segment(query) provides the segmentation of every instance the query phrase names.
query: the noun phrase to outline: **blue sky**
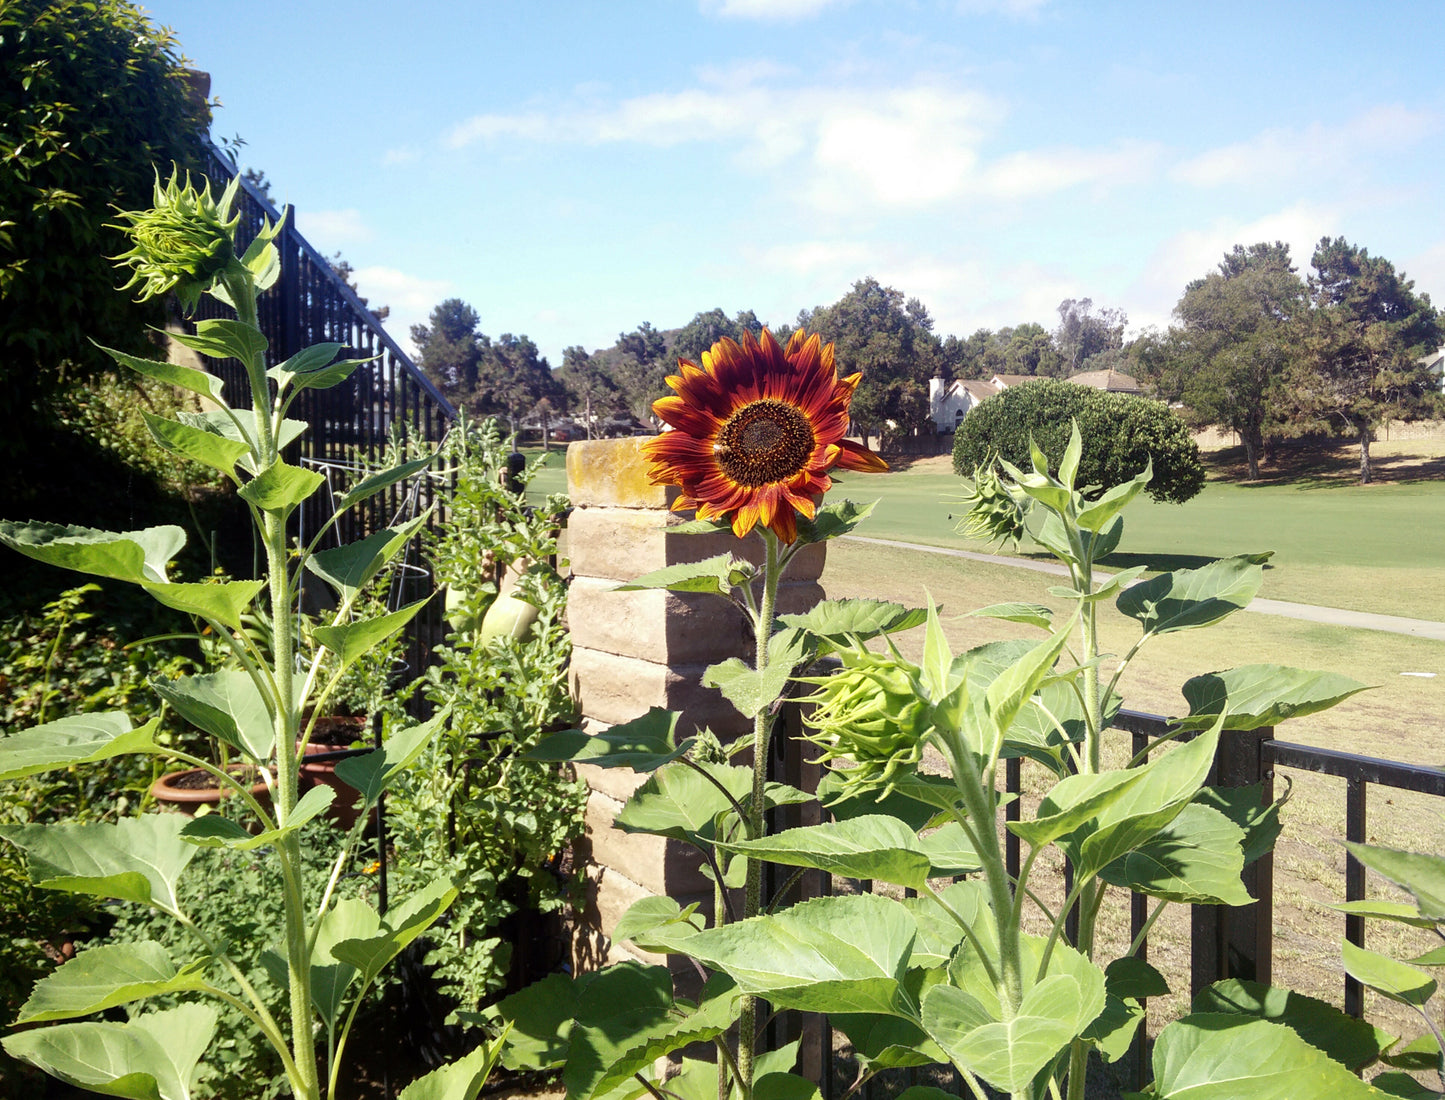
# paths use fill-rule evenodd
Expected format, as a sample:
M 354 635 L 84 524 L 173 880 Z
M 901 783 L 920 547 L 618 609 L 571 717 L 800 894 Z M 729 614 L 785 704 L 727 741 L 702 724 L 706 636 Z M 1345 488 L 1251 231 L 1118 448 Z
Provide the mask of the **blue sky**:
M 1319 237 L 1341 235 L 1392 261 L 1445 306 L 1445 87 L 1437 57 L 1442 7 L 1423 3 L 1085 3 L 1078 0 L 622 0 L 579 2 L 156 0 L 145 8 L 173 31 L 221 101 L 212 133 L 245 138 L 241 163 L 263 169 L 318 249 L 345 252 L 366 295 L 391 305 L 398 339 L 444 297 L 462 297 L 478 311 L 485 333 L 528 333 L 556 366 L 567 344 L 596 349 L 644 321 L 675 328 L 703 309 L 751 310 L 774 324 L 839 297 L 866 274 L 924 301 L 943 335 L 1035 321 L 1053 329 L 1061 299 L 1080 296 L 1128 312 L 1132 330 L 1165 323 L 1186 282 L 1207 272 L 1234 243 L 1284 239 L 1303 271 Z

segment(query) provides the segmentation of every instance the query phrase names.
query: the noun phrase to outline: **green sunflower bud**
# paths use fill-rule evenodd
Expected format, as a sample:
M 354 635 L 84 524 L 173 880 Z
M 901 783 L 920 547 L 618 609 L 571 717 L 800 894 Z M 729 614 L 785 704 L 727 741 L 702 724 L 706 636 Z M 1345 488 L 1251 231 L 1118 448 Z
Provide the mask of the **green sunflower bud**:
M 202 296 L 235 261 L 234 235 L 241 216 L 230 217 L 230 207 L 236 191 L 235 183 L 228 187 L 219 204 L 211 196 L 209 180 L 199 192 L 192 185 L 188 172 L 183 185 L 177 171 L 163 188 L 157 176 L 153 208 L 119 213 L 125 224 L 118 226 L 132 240 L 132 248 L 115 260 L 134 269 L 130 280 L 121 290 L 139 286 L 138 300 L 143 301 L 175 291 L 186 309 L 192 311 Z
M 890 786 L 899 772 L 914 767 L 921 758 L 923 743 L 932 726 L 932 709 L 921 686 L 918 669 L 900 658 L 863 651 L 844 652 L 845 667 L 831 676 L 806 680 L 819 686 L 818 692 L 804 700 L 815 705 L 805 721 L 811 732 L 807 738 L 823 749 L 822 761 L 838 760 L 850 784 Z
M 1030 505 L 1029 498 L 999 476 L 994 465 L 976 468 L 972 481 L 965 480 L 965 494 L 963 500 L 968 509 L 957 529 L 968 538 L 997 543 L 1020 542 L 1026 534 L 1025 521 Z

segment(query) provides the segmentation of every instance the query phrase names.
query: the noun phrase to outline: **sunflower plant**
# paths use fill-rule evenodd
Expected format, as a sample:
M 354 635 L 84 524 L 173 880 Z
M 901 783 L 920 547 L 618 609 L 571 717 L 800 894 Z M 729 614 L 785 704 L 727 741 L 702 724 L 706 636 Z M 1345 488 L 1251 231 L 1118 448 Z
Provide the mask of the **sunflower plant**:
M 0 740 L 0 781 L 138 754 L 176 758 L 210 773 L 236 811 L 199 817 L 153 813 L 109 823 L 6 826 L 0 836 L 25 854 L 33 885 L 146 906 L 185 928 L 197 953 L 178 960 L 158 941 L 106 944 L 83 952 L 36 983 L 16 1022 L 30 1027 L 3 1038 L 5 1052 L 81 1088 L 123 1097 L 187 1100 L 217 1031 L 216 1001 L 230 1005 L 279 1056 L 292 1096 L 308 1100 L 335 1095 L 355 1009 L 386 964 L 444 914 L 457 894 L 450 881 L 434 880 L 382 914 L 360 899 L 337 900 L 336 884 L 361 837 L 365 813 L 339 846 L 320 892 L 303 875 L 302 829 L 336 797 L 329 786 L 300 790 L 297 769 L 311 731 L 302 713 L 319 712 L 349 668 L 405 626 L 425 601 L 386 614 L 358 615 L 357 596 L 419 529 L 421 519 L 324 552 L 317 547 L 334 518 L 304 547 L 289 543 L 287 517 L 321 486 L 321 476 L 288 463 L 281 454 L 309 425 L 286 415 L 302 390 L 336 387 L 367 361 L 337 358 L 341 344 L 318 344 L 267 370 L 267 341 L 257 324 L 256 299 L 278 279 L 277 225 L 266 224 L 242 255 L 235 250 L 234 182 L 218 200 L 177 176 L 156 183 L 154 208 L 121 215 L 133 246 L 121 259 L 143 299 L 174 292 L 189 309 L 206 293 L 233 308 L 235 318 L 198 321 L 194 334 L 173 337 L 204 356 L 239 359 L 249 381 L 249 408 L 228 403 L 220 378 L 208 371 L 109 352 L 122 367 L 201 396 L 213 410 L 171 419 L 146 414 L 148 427 L 161 448 L 209 466 L 233 483 L 248 508 L 266 559 L 259 580 L 174 581 L 167 566 L 186 539 L 178 526 L 114 532 L 39 523 L 0 522 L 0 541 L 35 560 L 137 585 L 158 602 L 191 615 L 235 658 L 219 671 L 152 682 L 164 702 L 264 778 L 267 798 L 258 799 L 226 769 L 160 743 L 156 717 L 138 727 L 119 711 L 60 718 Z M 202 846 L 253 854 L 274 863 L 282 917 L 266 936 L 274 948 L 255 971 L 243 967 L 224 938 L 186 910 L 182 883 Z M 336 765 L 368 811 L 427 746 L 444 715 L 391 733 L 385 747 Z M 486 1044 L 462 1062 L 412 1084 L 407 1098 L 474 1096 L 495 1058 Z M 327 624 L 300 631 L 297 602 L 302 569 L 331 586 L 337 605 Z M 342 496 L 336 516 L 425 465 L 424 458 L 373 475 Z M 270 621 L 269 645 L 262 649 L 245 625 L 259 617 Z M 146 998 L 180 994 L 185 1000 L 172 1009 L 144 1011 Z M 98 1016 L 120 1006 L 131 1015 L 127 1022 Z
M 1037 542 L 1066 566 L 1070 583 L 1049 590 L 1057 605 L 999 604 L 973 613 L 1038 629 L 1044 636 L 950 651 L 937 612 L 868 600 L 823 602 L 804 615 L 772 615 L 775 578 L 799 546 L 851 530 L 869 510 L 844 502 L 819 507 L 829 468 L 879 469 L 879 461 L 840 440 L 854 378 L 838 379 L 831 349 L 800 333 L 783 350 L 766 337 L 717 345 L 699 368 L 685 363 L 656 411 L 675 428 L 652 445 L 655 478 L 682 487 L 678 506 L 698 511 L 690 530 L 762 531 L 762 567 L 734 553 L 641 577 L 633 586 L 719 592 L 746 608 L 758 634 L 754 665 L 725 661 L 705 674 L 755 725 L 752 739 L 727 747 L 662 710 L 599 734 L 558 734 L 535 754 L 650 773 L 615 819 L 621 829 L 662 834 L 697 846 L 716 884 L 711 914 L 675 898 L 643 898 L 619 920 L 614 937 L 688 962 L 701 984 L 683 994 L 670 969 L 627 962 L 573 979 L 557 976 L 501 1003 L 494 1015 L 515 1028 L 502 1059 L 517 1068 L 560 1067 L 570 1100 L 814 1098 L 820 1084 L 794 1073 L 797 1045 L 763 1051 L 760 1006 L 825 1013 L 854 1046 L 862 1083 L 888 1069 L 934 1065 L 955 1070 L 969 1095 L 1083 1100 L 1088 1060 L 1123 1058 L 1143 1017 L 1142 999 L 1168 991 L 1166 978 L 1137 955 L 1141 942 L 1111 946 L 1097 933 L 1108 898 L 1130 890 L 1154 899 L 1150 926 L 1170 904 L 1247 904 L 1241 871 L 1272 844 L 1279 812 L 1255 791 L 1218 792 L 1205 784 L 1221 735 L 1321 710 L 1363 687 L 1343 677 L 1261 665 L 1208 674 L 1183 685 L 1190 712 L 1123 767 L 1110 767 L 1104 736 L 1120 705 L 1120 678 L 1151 638 L 1218 622 L 1247 605 L 1262 582 L 1264 554 L 1245 555 L 1140 581 L 1138 569 L 1103 578 L 1094 567 L 1120 544 L 1124 508 L 1149 484 L 1149 470 L 1106 493 L 1074 484 L 1082 450 L 1077 430 L 1056 465 L 1035 448 L 1030 472 L 1003 463 L 973 483 L 972 529 Z M 1223 983 L 1158 1036 L 1148 1097 L 1381 1096 L 1352 1072 L 1368 1062 L 1317 1049 L 1300 1038 L 1322 1019 L 1346 1027 L 1342 1013 L 1238 983 Z M 790 683 L 811 689 L 810 736 L 828 767 L 815 793 L 766 781 L 771 722 Z M 1008 821 L 1001 764 L 1015 757 L 1033 762 L 1048 786 L 1032 818 Z M 793 886 L 806 869 L 891 885 L 900 896 L 866 893 L 795 900 Z M 1098 618 L 1107 602 L 1140 627 L 1140 639 L 1118 658 L 1100 652 Z M 766 833 L 764 810 L 819 799 L 825 823 Z M 1072 882 L 1063 892 L 1040 885 L 1040 858 L 1051 850 L 1072 863 Z M 664 1080 L 653 1063 L 701 1040 L 717 1045 L 715 1061 L 682 1056 L 679 1073 Z M 794 875 L 765 905 L 758 886 L 764 862 Z M 891 635 L 923 626 L 922 660 L 906 660 Z M 1002 838 L 1012 831 L 1029 849 L 1017 874 L 1010 874 Z M 735 749 L 751 748 L 751 766 L 729 763 Z M 909 1091 L 914 1100 L 946 1095 L 926 1086 Z

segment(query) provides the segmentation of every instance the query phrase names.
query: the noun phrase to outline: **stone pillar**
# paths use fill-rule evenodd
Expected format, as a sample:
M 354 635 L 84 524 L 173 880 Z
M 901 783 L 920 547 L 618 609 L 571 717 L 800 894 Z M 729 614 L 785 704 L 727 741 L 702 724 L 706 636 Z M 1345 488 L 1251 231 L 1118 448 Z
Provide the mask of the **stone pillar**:
M 655 590 L 617 592 L 616 587 L 662 567 L 729 553 L 761 563 L 765 551 L 760 536 L 739 540 L 730 534 L 670 535 L 668 529 L 692 517 L 668 511 L 678 489 L 650 484 L 639 438 L 573 443 L 567 451 L 568 490 L 574 509 L 568 523 L 566 549 L 572 575 L 567 613 L 572 642 L 571 683 L 587 729 L 602 729 L 639 717 L 655 706 L 681 712 L 679 738 L 708 726 L 725 744 L 751 730 L 751 724 L 716 691 L 700 686 L 707 666 L 734 655 L 751 662 L 753 643 L 745 616 L 722 597 Z M 576 965 L 583 968 L 632 956 L 661 961 L 610 943 L 610 929 L 634 901 L 649 894 L 699 901 L 711 913 L 712 884 L 701 873 L 699 856 L 687 845 L 644 834 L 627 834 L 613 827 L 613 817 L 646 776 L 623 769 L 604 769 L 583 765 L 578 770 L 589 786 L 585 851 L 588 858 L 589 895 L 584 928 L 578 929 Z M 778 595 L 779 612 L 804 610 L 820 600 L 824 545 L 806 548 L 793 562 Z

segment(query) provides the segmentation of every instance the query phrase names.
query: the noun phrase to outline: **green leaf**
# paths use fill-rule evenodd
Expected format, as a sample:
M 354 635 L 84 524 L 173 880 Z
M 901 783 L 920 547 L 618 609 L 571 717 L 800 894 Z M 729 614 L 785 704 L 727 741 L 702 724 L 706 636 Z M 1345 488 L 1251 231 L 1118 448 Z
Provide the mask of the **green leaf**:
M 169 681 L 157 680 L 152 685 L 155 691 L 192 725 L 245 752 L 253 761 L 267 760 L 275 746 L 275 725 L 265 699 L 249 674 L 236 669 L 185 677 Z
M 196 1066 L 215 1033 L 217 1014 L 211 1007 L 192 1003 L 165 1011 L 139 1016 L 127 1023 L 93 1022 L 66 1024 L 4 1036 L 0 1044 L 11 1057 L 30 1063 L 71 1085 L 106 1095 L 141 1100 L 191 1100 L 190 1082 Z
M 337 655 L 339 671 L 344 671 L 377 645 L 400 630 L 417 615 L 431 597 L 426 597 L 404 606 L 396 611 L 368 619 L 360 619 L 344 624 L 315 627 L 313 633 L 318 641 Z
M 375 979 L 386 965 L 408 945 L 429 928 L 446 912 L 458 895 L 456 887 L 444 880 L 438 880 L 419 890 L 388 910 L 375 934 L 357 938 L 348 938 L 336 943 L 332 950 L 333 957 L 357 968 L 367 983 Z
M 1391 1071 L 1377 1075 L 1371 1083 L 1378 1093 L 1388 1096 L 1404 1098 L 1408 1100 L 1438 1100 L 1440 1093 L 1423 1085 L 1408 1073 Z
M 778 616 L 780 623 L 803 631 L 824 641 L 836 649 L 848 648 L 853 638 L 865 641 L 882 635 L 895 633 L 921 625 L 926 620 L 926 612 L 920 609 L 911 609 L 899 604 L 871 599 L 823 600 L 804 613 Z
M 1393 902 L 1377 900 L 1366 900 L 1334 904 L 1329 907 L 1346 915 L 1357 915 L 1368 918 L 1384 920 L 1424 929 L 1434 928 L 1438 922 L 1421 916 L 1418 905 L 1412 902 Z M 1445 944 L 1423 957 L 1410 960 L 1419 965 L 1441 965 L 1435 959 L 1445 960 Z
M 800 514 L 796 518 L 799 545 L 825 541 L 848 534 L 872 513 L 878 502 L 859 504 L 845 499 L 828 504 L 818 510 L 815 518 L 811 520 Z
M 237 823 L 217 814 L 209 814 L 194 818 L 188 822 L 182 831 L 182 836 L 189 842 L 204 847 L 226 847 L 235 850 L 251 850 L 274 847 L 279 840 L 296 831 L 326 811 L 338 795 L 330 786 L 319 785 L 305 792 L 297 802 L 284 826 L 266 829 L 254 835 Z
M 914 1021 L 893 1016 L 873 1014 L 844 1014 L 831 1014 L 829 1021 L 835 1029 L 844 1033 L 852 1044 L 855 1055 L 866 1069 L 906 1068 L 946 1062 L 948 1058 L 931 1040 L 921 1026 Z
M 127 532 L 110 532 L 81 527 L 37 522 L 19 523 L 0 520 L 0 541 L 33 560 L 79 572 L 137 583 L 166 583 L 166 565 L 185 545 L 185 533 L 180 527 L 168 525 Z
M 181 414 L 181 419 L 173 420 L 142 410 L 142 416 L 154 440 L 166 451 L 193 460 L 235 479 L 235 464 L 253 451 L 250 443 L 230 437 L 219 429 L 219 422 L 231 423 L 224 413 L 204 414 Z
M 205 988 L 209 959 L 199 960 L 178 971 L 163 945 L 152 940 L 132 943 L 105 944 L 83 951 L 35 984 L 15 1023 L 23 1024 L 72 1018 L 89 1014 L 151 996 Z
M 398 1100 L 475 1100 L 496 1066 L 506 1040 L 504 1034 L 491 1041 L 483 1039 L 470 1053 L 415 1080 L 398 1094 Z
M 1279 815 L 1283 800 L 1265 803 L 1263 783 L 1246 787 L 1232 788 L 1204 787 L 1194 800 L 1222 813 L 1244 831 L 1243 853 L 1246 866 L 1273 849 L 1274 844 L 1282 830 Z
M 952 653 L 942 628 L 937 609 L 930 594 L 926 611 L 926 626 L 920 670 L 922 682 L 932 700 L 941 700 L 949 691 L 951 686 L 950 677 L 954 661 Z
M 862 790 L 846 780 L 836 771 L 828 768 L 820 780 L 817 789 L 817 800 L 839 821 L 872 814 L 879 814 L 901 820 L 916 832 L 924 829 L 936 815 L 938 807 L 925 804 L 892 788 L 883 793 L 884 787 Z M 931 789 L 937 787 L 947 799 L 957 797 L 957 789 L 948 777 L 923 775 L 918 784 L 928 783 Z
M 721 554 L 701 561 L 675 564 L 649 573 L 615 589 L 621 591 L 660 589 L 682 592 L 704 592 L 727 596 L 734 589 L 749 583 L 756 575 L 755 567 L 728 554 Z
M 1364 1020 L 1354 1018 L 1326 1002 L 1289 990 L 1238 979 L 1229 979 L 1206 987 L 1195 996 L 1190 1009 L 1196 1013 L 1232 1013 L 1271 1021 L 1287 1026 L 1303 1040 L 1354 1072 L 1358 1072 L 1375 1061 L 1391 1041 L 1390 1037 Z
M 729 972 L 742 991 L 762 995 L 776 1007 L 825 1012 L 875 1012 L 917 1018 L 917 1007 L 910 1002 L 902 982 L 917 930 L 911 915 L 896 901 L 870 894 L 812 899 L 775 915 L 766 915 L 698 933 L 687 940 L 687 952 L 705 964 Z
M 179 836 L 187 819 L 177 814 L 149 814 L 108 823 L 0 826 L 0 836 L 28 853 L 32 884 L 46 888 L 152 904 L 174 913 L 178 908 L 177 881 L 198 850 Z
M 580 730 L 563 731 L 544 738 L 534 748 L 523 754 L 524 759 L 543 761 L 577 761 L 605 768 L 626 767 L 639 771 L 652 771 L 684 754 L 692 743 L 689 738 L 680 745 L 674 742 L 679 713 L 653 707 L 643 717 L 612 727 L 603 733 L 592 735 Z
M 624 831 L 652 833 L 691 843 L 701 843 L 699 835 L 711 833 L 714 816 L 732 810 L 732 804 L 714 783 L 687 764 L 674 763 L 657 770 L 636 790 L 615 817 L 615 824 Z M 712 764 L 700 765 L 740 804 L 746 803 L 751 793 L 753 777 L 750 768 Z
M 336 512 L 341 512 L 354 506 L 361 501 L 396 483 L 407 480 L 429 467 L 437 456 L 433 453 L 400 464 L 387 470 L 370 475 L 337 498 Z
M 771 661 L 761 670 L 755 670 L 735 656 L 708 667 L 703 674 L 702 683 L 704 687 L 715 688 L 747 718 L 753 718 L 769 708 L 782 696 L 793 673 L 794 663 L 784 661 Z
M 143 359 L 97 344 L 98 348 L 106 353 L 118 363 L 146 376 L 193 393 L 223 405 L 223 384 L 220 378 L 203 370 L 172 363 Z
M 278 459 L 237 491 L 239 496 L 259 509 L 286 517 L 315 492 L 325 481 L 325 477 L 314 471 L 290 465 L 282 459 Z
M 1145 487 L 1152 478 L 1152 456 L 1148 461 L 1145 470 L 1135 477 L 1106 491 L 1102 496 L 1079 512 L 1076 522 L 1081 531 L 1101 533 Z M 1112 551 L 1112 546 L 1106 547 L 1096 547 L 1091 560 L 1098 561 Z M 1123 526 L 1120 522 L 1111 536 L 1116 545 Z
M 1058 467 L 1058 480 L 1067 488 L 1071 490 L 1075 488 L 1074 484 L 1082 452 L 1082 441 L 1077 421 L 1071 421 L 1071 432 L 1066 448 Z
M 1030 984 L 1042 955 L 1042 941 L 1034 937 L 1024 937 L 1026 988 L 1016 1011 L 1005 1019 L 995 991 L 976 963 L 966 965 L 975 974 L 962 985 L 940 984 L 929 990 L 923 1000 L 923 1027 L 956 1064 L 971 1070 L 1001 1090 L 1016 1093 L 1026 1092 L 1035 1076 L 1106 1008 L 1105 974 L 1084 957 L 1065 945 L 1054 948 L 1046 974 Z
M 51 770 L 100 761 L 123 755 L 158 750 L 154 737 L 160 718 L 154 718 L 140 727 L 133 728 L 128 716 L 120 712 L 98 712 L 70 716 L 0 738 L 0 781 L 17 779 Z
M 243 616 L 250 610 L 257 595 L 265 586 L 265 581 L 250 581 L 165 583 L 161 584 L 144 583 L 142 587 L 155 599 L 167 607 L 217 622 L 233 631 L 243 629 Z
M 332 342 L 312 345 L 267 371 L 268 376 L 276 380 L 282 392 L 293 386 L 291 397 L 303 390 L 330 388 L 344 381 L 361 366 L 374 361 L 377 357 L 332 362 L 344 345 Z
M 1051 608 L 1041 605 L 1018 602 L 1009 602 L 990 605 L 965 613 L 970 616 L 995 619 L 1039 627 L 1046 630 L 1051 629 L 1053 612 Z
M 1139 622 L 1145 633 L 1160 634 L 1210 625 L 1247 606 L 1257 592 L 1263 580 L 1263 564 L 1272 554 L 1267 552 L 1220 559 L 1197 569 L 1165 573 L 1133 586 L 1120 594 L 1115 604 L 1119 611 Z
M 306 567 L 333 587 L 343 600 L 350 599 L 420 531 L 431 515 L 429 511 L 400 526 L 381 529 L 358 541 L 314 554 L 306 558 Z
M 451 717 L 450 706 L 438 711 L 429 721 L 392 732 L 380 750 L 336 761 L 336 776 L 360 792 L 362 806 L 367 809 L 375 805 L 384 791 L 408 768 L 416 761 L 436 734 Z
M 182 332 L 168 332 L 168 336 L 185 346 L 202 354 L 218 359 L 235 358 L 245 363 L 253 357 L 262 355 L 267 349 L 268 343 L 263 333 L 253 325 L 234 319 L 210 319 L 197 322 L 195 335 Z
M 985 693 L 985 710 L 994 725 L 999 741 L 1005 736 L 1017 716 L 1043 684 L 1068 641 L 1074 620 L 1072 615 L 1069 620 L 1017 661 L 1007 667 L 990 682 Z
M 909 964 L 910 969 L 944 966 L 948 964 L 965 935 L 959 919 L 973 927 L 986 920 L 991 921 L 985 889 L 979 880 L 963 880 L 951 884 L 937 893 L 953 912 L 946 911 L 931 895 L 902 899 L 902 904 L 914 917 L 918 930 Z
M 335 949 L 340 942 L 376 936 L 380 928 L 380 916 L 365 900 L 349 897 L 336 902 L 321 918 L 310 958 L 311 993 L 312 1003 L 328 1029 L 334 1031 L 342 1018 L 349 989 L 357 978 L 357 966 L 336 956 Z M 272 979 L 285 986 L 284 965 L 278 957 L 276 961 L 279 972 Z
M 1104 881 L 1154 897 L 1192 904 L 1246 905 L 1254 901 L 1240 880 L 1244 864 L 1242 849 L 1243 831 L 1216 810 L 1192 801 L 1156 834 L 1099 872 Z
M 1328 1097 L 1332 1100 L 1361 1100 L 1378 1095 L 1371 1086 L 1355 1077 L 1349 1070 L 1281 1024 L 1232 1014 L 1196 1013 L 1166 1026 L 1156 1040 L 1153 1056 L 1155 1098 L 1161 1100 L 1301 1100 L 1306 1097 Z
M 813 868 L 850 878 L 878 880 L 921 890 L 930 877 L 960 873 L 960 869 L 946 868 L 935 869 L 913 830 L 895 818 L 878 815 L 864 815 L 841 821 L 789 829 L 751 841 L 718 844 L 719 848 L 790 866 Z M 970 858 L 961 871 L 977 870 L 977 858 Z
M 1438 983 L 1424 971 L 1385 955 L 1365 949 L 1347 941 L 1341 941 L 1341 948 L 1345 971 L 1357 980 L 1389 998 L 1421 1009 L 1436 990 Z
M 1397 1069 L 1428 1071 L 1438 1072 L 1442 1064 L 1440 1046 L 1432 1034 L 1425 1033 L 1407 1043 L 1397 1042 L 1381 1052 L 1381 1062 Z
M 484 1018 L 508 1028 L 501 1055 L 502 1065 L 513 1071 L 542 1071 L 560 1067 L 567 1057 L 570 1033 L 581 990 L 605 971 L 593 971 L 574 978 L 565 974 L 553 973 L 507 997 L 483 1013 Z
M 1176 720 L 1181 729 L 1201 729 L 1213 724 L 1227 707 L 1226 728 L 1244 730 L 1276 725 L 1289 718 L 1300 717 L 1326 709 L 1366 688 L 1364 684 L 1339 674 L 1304 670 L 1277 665 L 1257 664 L 1194 677 L 1185 683 L 1182 690 L 1191 710 L 1187 718 Z
M 612 931 L 613 942 L 630 940 L 644 950 L 659 950 L 649 945 L 655 942 L 648 934 L 664 927 L 668 929 L 670 942 L 680 932 L 686 933 L 686 929 L 699 930 L 692 922 L 693 915 L 699 907 L 697 902 L 690 904 L 684 909 L 671 897 L 646 896 L 633 903 L 618 921 Z
M 1345 846 L 1362 864 L 1408 892 L 1414 897 L 1422 917 L 1435 921 L 1445 921 L 1445 860 L 1438 856 L 1398 850 L 1385 847 L 1346 842 Z

